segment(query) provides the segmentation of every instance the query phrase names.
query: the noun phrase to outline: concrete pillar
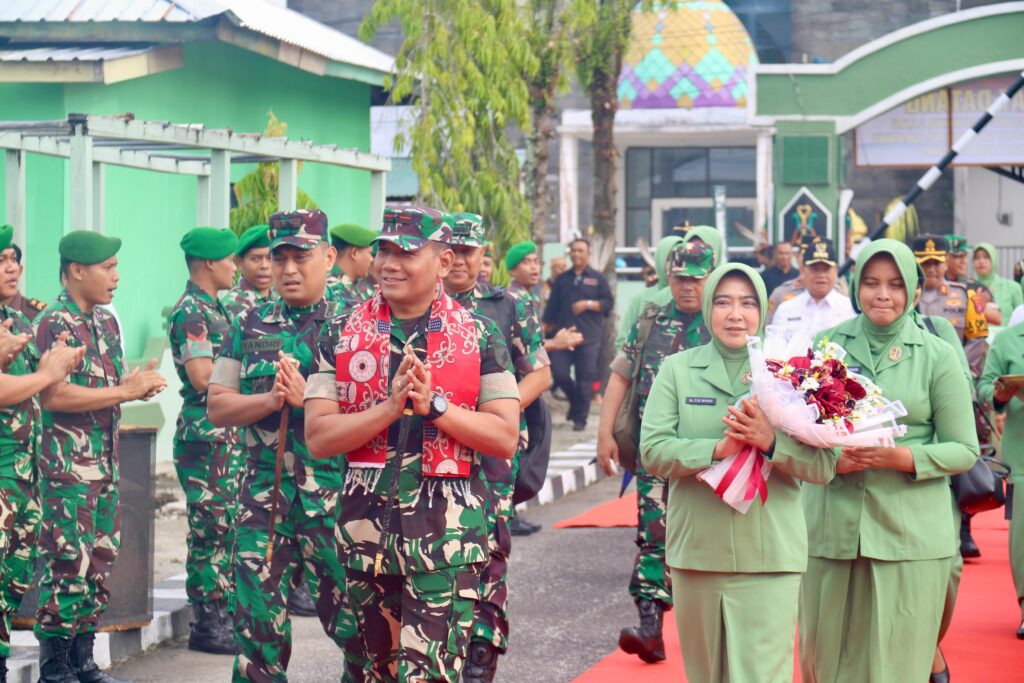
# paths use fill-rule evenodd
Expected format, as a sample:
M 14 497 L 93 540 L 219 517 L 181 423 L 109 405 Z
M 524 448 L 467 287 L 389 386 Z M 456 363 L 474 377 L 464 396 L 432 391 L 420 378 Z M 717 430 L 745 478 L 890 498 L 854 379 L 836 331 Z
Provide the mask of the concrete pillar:
M 294 159 L 282 159 L 279 163 L 278 194 L 278 211 L 294 211 L 297 207 L 297 192 L 298 162 Z
M 26 238 L 26 199 L 25 152 L 18 150 L 7 150 L 5 156 L 5 168 L 6 222 L 12 225 L 14 229 L 14 241 L 23 251 L 27 251 Z M 24 292 L 25 280 L 25 275 L 23 271 L 20 281 L 20 289 Z M 22 258 L 23 265 L 28 259 Z
M 230 152 L 221 150 L 211 150 L 211 167 L 209 181 L 209 227 L 225 228 L 229 227 L 230 215 Z
M 70 140 L 70 225 L 65 227 L 72 229 L 95 229 L 94 201 L 94 179 L 92 138 L 83 132 L 83 126 L 77 125 Z
M 772 208 L 774 204 L 774 190 L 772 182 L 772 135 L 771 131 L 766 130 L 758 133 L 756 145 L 756 186 L 755 229 L 764 229 L 770 240 L 773 233 L 774 219 L 772 215 Z
M 560 139 L 559 168 L 559 231 L 560 241 L 567 242 L 569 236 L 578 230 L 579 202 L 577 182 L 578 164 L 578 139 L 563 134 Z
M 386 174 L 383 172 L 371 172 L 369 228 L 373 230 L 377 230 L 381 227 L 382 218 L 386 203 Z
M 92 203 L 93 219 L 93 229 L 101 233 L 104 232 L 105 224 L 105 165 L 97 162 L 93 162 L 92 167 L 92 173 L 93 181 L 92 185 L 93 195 Z
M 196 176 L 196 226 L 210 226 L 210 180 L 209 176 Z

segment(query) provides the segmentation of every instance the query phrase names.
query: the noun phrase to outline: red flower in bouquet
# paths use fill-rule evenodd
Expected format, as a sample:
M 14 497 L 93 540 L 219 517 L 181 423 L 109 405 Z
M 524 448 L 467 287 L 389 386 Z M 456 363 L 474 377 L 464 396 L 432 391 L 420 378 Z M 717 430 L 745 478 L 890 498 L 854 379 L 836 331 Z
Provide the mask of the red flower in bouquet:
M 769 370 L 779 379 L 790 382 L 793 387 L 803 393 L 806 402 L 817 407 L 819 413 L 818 422 L 843 420 L 848 428 L 853 427 L 847 418 L 851 415 L 857 400 L 866 397 L 866 390 L 859 382 L 848 374 L 846 365 L 838 358 L 817 358 L 809 349 L 807 354 L 793 357 L 784 363 L 774 360 L 768 360 L 766 364 Z

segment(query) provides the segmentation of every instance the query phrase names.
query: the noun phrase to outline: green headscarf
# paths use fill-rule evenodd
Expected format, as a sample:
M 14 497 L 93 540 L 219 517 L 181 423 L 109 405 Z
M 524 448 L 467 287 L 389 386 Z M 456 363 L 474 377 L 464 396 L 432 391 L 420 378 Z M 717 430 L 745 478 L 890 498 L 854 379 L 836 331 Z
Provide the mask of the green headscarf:
M 722 357 L 731 379 L 735 382 L 736 375 L 748 362 L 748 351 L 746 346 L 736 349 L 728 348 L 717 339 L 711 329 L 711 319 L 714 295 L 722 279 L 727 276 L 739 274 L 747 278 L 752 284 L 759 301 L 760 311 L 760 323 L 755 335 L 763 336 L 767 313 L 767 295 L 764 283 L 760 275 L 747 265 L 739 263 L 730 263 L 715 268 L 708 277 L 705 283 L 702 296 L 702 313 L 704 321 L 711 333 L 712 343 Z
M 724 261 L 723 243 L 721 235 L 717 229 L 710 226 L 703 225 L 690 227 L 683 236 L 683 240 L 687 242 L 697 237 L 712 247 L 715 255 L 715 266 L 721 265 Z
M 987 253 L 992 263 L 992 271 L 984 277 L 978 275 L 978 281 L 984 285 L 991 291 L 993 299 L 1000 310 L 1005 320 L 1008 320 L 1013 311 L 1018 306 L 1024 303 L 1024 292 L 1018 283 L 1010 279 L 997 275 L 998 261 L 998 253 L 995 247 L 989 243 L 979 243 L 974 249 L 973 254 L 980 248 Z
M 992 265 L 991 270 L 988 275 L 982 276 L 976 273 L 977 280 L 983 284 L 991 288 L 993 281 L 998 277 L 997 273 L 998 265 L 998 253 L 995 247 L 990 243 L 981 242 L 976 245 L 972 251 L 972 259 L 977 250 L 982 250 L 986 252 L 990 259 Z
M 854 307 L 860 314 L 858 319 L 865 334 L 871 354 L 875 356 L 888 346 L 892 339 L 901 332 L 906 324 L 912 324 L 913 301 L 918 280 L 918 269 L 916 260 L 910 248 L 902 242 L 891 239 L 880 239 L 871 243 L 862 251 L 857 260 L 858 266 L 854 276 L 850 294 Z M 904 282 L 907 293 L 906 303 L 904 309 L 893 323 L 885 326 L 876 325 L 860 310 L 859 301 L 860 279 L 868 264 L 873 258 L 883 254 L 888 255 L 893 259 Z
M 669 255 L 676 244 L 683 241 L 683 237 L 676 235 L 670 235 L 661 239 L 658 243 L 654 256 L 655 262 L 654 266 L 658 277 L 658 282 L 657 289 L 662 289 L 668 286 L 668 281 L 666 271 L 666 265 Z

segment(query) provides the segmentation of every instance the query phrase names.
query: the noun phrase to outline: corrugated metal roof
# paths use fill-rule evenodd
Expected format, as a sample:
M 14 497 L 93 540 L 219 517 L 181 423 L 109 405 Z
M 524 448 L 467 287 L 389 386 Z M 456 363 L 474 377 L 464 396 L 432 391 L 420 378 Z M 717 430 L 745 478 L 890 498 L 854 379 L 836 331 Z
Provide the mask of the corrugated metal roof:
M 107 61 L 140 54 L 150 51 L 157 46 L 149 45 L 140 46 L 136 44 L 120 46 L 110 44 L 101 46 L 80 46 L 58 45 L 22 47 L 17 49 L 0 49 L 0 62 L 12 62 L 21 61 L 30 62 Z
M 196 22 L 222 14 L 239 26 L 301 48 L 335 61 L 386 73 L 393 71 L 394 61 L 392 57 L 350 36 L 335 30 L 302 14 L 263 0 L 3 0 L 0 4 L 0 22 L 31 21 L 65 22 L 136 22 Z

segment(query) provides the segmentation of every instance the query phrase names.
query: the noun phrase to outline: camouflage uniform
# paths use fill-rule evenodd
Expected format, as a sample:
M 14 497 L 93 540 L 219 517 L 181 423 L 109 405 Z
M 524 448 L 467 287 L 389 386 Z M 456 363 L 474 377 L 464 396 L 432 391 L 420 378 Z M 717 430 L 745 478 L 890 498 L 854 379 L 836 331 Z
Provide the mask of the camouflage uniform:
M 26 297 L 19 292 L 5 305 L 24 315 L 30 324 L 41 311 L 45 309 L 46 305 L 44 302 L 34 298 Z
M 330 272 L 327 281 L 327 298 L 331 300 L 352 302 L 358 304 L 371 299 L 378 288 L 370 276 L 352 280 L 342 272 L 340 268 L 334 266 Z
M 516 456 L 509 461 L 488 457 L 482 465 L 493 496 L 488 522 L 490 533 L 490 558 L 483 572 L 480 591 L 481 599 L 475 611 L 472 638 L 490 643 L 502 652 L 507 650 L 509 636 L 507 565 L 511 549 L 511 537 L 508 524 L 514 513 L 512 498 L 519 462 L 518 456 L 527 446 L 527 428 L 524 415 L 520 412 L 520 441 Z M 455 301 L 495 322 L 499 330 L 505 331 L 504 337 L 511 359 L 516 381 L 521 381 L 528 373 L 550 366 L 550 361 L 544 348 L 539 319 L 526 299 L 514 296 L 510 292 L 486 283 L 480 283 L 468 292 L 452 295 Z
M 22 598 L 31 586 L 33 575 L 37 532 L 41 514 L 36 478 L 36 458 L 40 411 L 37 397 L 32 397 L 18 404 L 0 409 L 0 657 L 10 657 L 10 639 L 11 617 L 19 608 Z M 4 371 L 13 376 L 29 374 L 36 370 L 39 357 L 34 341 L 30 341 L 26 347 Z M 13 319 L 11 332 L 15 334 L 32 333 L 32 328 L 25 316 L 9 306 L 0 306 L 0 320 Z
M 43 512 L 38 544 L 45 560 L 41 581 L 35 633 L 38 638 L 68 638 L 96 630 L 100 614 L 106 609 L 111 589 L 105 584 L 119 549 L 120 517 L 118 503 L 118 428 L 121 412 L 120 405 L 78 414 L 42 411 L 42 443 L 39 460 Z M 90 314 L 83 313 L 66 289 L 35 320 L 35 339 L 38 350 L 45 354 L 62 332 L 69 332 L 68 345 L 88 348 L 81 366 L 68 377 L 71 384 L 91 388 L 118 386 L 124 374 L 119 328 L 111 313 L 97 305 Z
M 241 457 L 237 429 L 214 427 L 207 418 L 207 392 L 195 389 L 190 382 L 185 366 L 191 360 L 208 358 L 212 361 L 219 351 L 228 328 L 228 314 L 217 299 L 189 280 L 182 296 L 175 305 L 168 319 L 168 331 L 172 356 L 181 384 L 182 407 L 177 420 L 174 444 L 174 462 L 179 481 L 186 495 L 189 530 L 187 540 L 186 591 L 191 604 L 219 601 L 229 595 L 232 583 L 230 571 Z
M 612 361 L 611 369 L 631 383 L 631 388 L 638 396 L 639 416 L 643 417 L 646 402 L 660 365 L 671 354 L 708 343 L 711 338 L 700 311 L 688 314 L 680 311 L 673 301 L 664 306 L 649 304 L 641 313 L 637 325 L 632 327 L 620 352 Z M 667 610 L 673 605 L 669 576 L 665 564 L 665 541 L 668 485 L 666 479 L 649 474 L 638 459 L 636 466 L 636 481 L 638 501 L 638 521 L 636 543 L 639 549 L 628 589 L 635 601 L 644 600 L 657 601 Z M 705 270 L 709 272 L 713 263 L 711 249 L 684 243 L 674 248 L 670 255 L 669 270 L 670 277 L 681 270 L 682 254 L 701 252 L 706 255 Z M 640 328 L 650 326 L 646 341 L 640 338 Z
M 479 457 L 474 460 L 468 480 L 426 479 L 421 472 L 423 418 L 415 414 L 401 455 L 396 454 L 400 420 L 388 429 L 387 459 L 401 457 L 397 500 L 385 539 L 381 574 L 373 574 L 393 468 L 370 470 L 361 468 L 348 471 L 338 527 L 339 544 L 347 567 L 347 593 L 369 661 L 365 673 L 367 680 L 412 682 L 456 681 L 466 658 L 475 604 L 479 598 L 480 576 L 489 555 L 488 492 Z M 514 378 L 508 371 L 509 354 L 494 322 L 474 314 L 479 340 L 481 387 L 478 405 L 493 399 L 519 397 Z M 331 320 L 326 342 L 321 345 L 305 397 L 337 401 L 335 350 L 348 316 Z M 416 330 L 405 331 L 399 321 L 392 319 L 389 387 L 407 346 L 425 350 L 425 335 Z M 400 643 L 392 642 L 391 633 L 393 624 L 400 624 Z
M 342 481 L 339 458 L 313 461 L 305 444 L 304 411 L 291 407 L 279 498 L 271 566 L 265 560 L 269 536 L 280 413 L 273 413 L 244 429 L 245 464 L 239 499 L 234 567 L 235 585 L 234 607 L 236 640 L 239 648 L 233 671 L 233 680 L 283 681 L 291 653 L 291 625 L 287 615 L 287 599 L 303 571 L 310 586 L 324 631 L 340 646 L 355 633 L 350 614 L 341 597 L 344 575 L 335 540 L 336 507 Z M 232 324 L 216 362 L 211 382 L 250 395 L 269 392 L 274 384 L 279 350 L 298 361 L 300 374 L 308 377 L 314 352 L 326 321 L 335 315 L 336 307 L 323 299 L 312 306 L 298 308 L 279 301 L 264 304 L 238 317 Z
M 278 300 L 280 295 L 272 288 L 265 297 L 248 282 L 240 276 L 238 283 L 221 297 L 220 303 L 232 321 L 233 320 L 254 307 L 264 303 Z

